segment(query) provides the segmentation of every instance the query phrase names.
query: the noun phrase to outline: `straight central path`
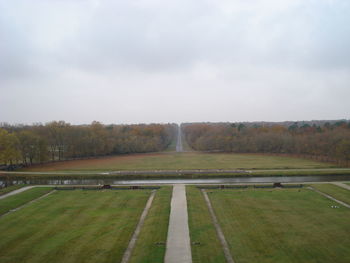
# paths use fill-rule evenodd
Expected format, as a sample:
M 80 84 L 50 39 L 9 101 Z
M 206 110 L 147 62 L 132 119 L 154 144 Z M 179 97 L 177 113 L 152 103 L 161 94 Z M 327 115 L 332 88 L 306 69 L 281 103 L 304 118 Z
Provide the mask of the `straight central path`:
M 171 208 L 169 224 L 165 258 L 165 263 L 191 263 L 192 261 L 190 240 L 188 222 L 187 203 L 185 185 L 174 185 L 171 203 Z
M 177 139 L 176 152 L 183 152 L 182 138 L 182 134 L 181 127 L 179 124 L 178 129 L 178 134 Z

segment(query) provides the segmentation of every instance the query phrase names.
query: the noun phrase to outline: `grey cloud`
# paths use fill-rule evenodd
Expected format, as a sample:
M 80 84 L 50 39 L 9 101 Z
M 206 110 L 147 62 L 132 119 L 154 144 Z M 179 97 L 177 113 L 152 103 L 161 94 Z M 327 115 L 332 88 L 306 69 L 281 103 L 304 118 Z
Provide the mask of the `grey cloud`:
M 130 1 L 95 0 L 87 1 L 48 1 L 0 0 L 0 88 L 5 96 L 0 96 L 0 121 L 22 121 L 26 122 L 59 119 L 80 123 L 88 122 L 96 119 L 106 122 L 123 122 L 260 120 L 347 118 L 350 108 L 345 98 L 349 97 L 350 71 L 350 4 L 344 0 L 283 0 L 238 0 L 216 1 L 181 0 L 177 1 L 146 0 Z

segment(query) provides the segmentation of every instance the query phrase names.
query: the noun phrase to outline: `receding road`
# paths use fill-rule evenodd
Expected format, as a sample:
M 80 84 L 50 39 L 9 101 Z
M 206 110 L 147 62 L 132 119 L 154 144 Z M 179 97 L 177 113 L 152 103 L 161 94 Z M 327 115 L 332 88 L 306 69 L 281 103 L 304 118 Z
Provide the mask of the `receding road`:
M 182 138 L 182 134 L 181 127 L 182 126 L 178 125 L 178 134 L 177 139 L 176 152 L 183 152 Z

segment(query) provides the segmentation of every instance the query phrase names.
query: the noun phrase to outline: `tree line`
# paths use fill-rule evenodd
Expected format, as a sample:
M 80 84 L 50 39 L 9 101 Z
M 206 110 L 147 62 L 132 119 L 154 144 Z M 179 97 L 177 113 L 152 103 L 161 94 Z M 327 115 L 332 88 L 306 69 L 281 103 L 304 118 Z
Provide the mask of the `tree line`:
M 288 154 L 306 157 L 309 156 L 319 160 L 330 161 L 335 161 L 349 166 L 350 156 L 350 121 L 334 121 L 332 122 L 325 122 L 319 125 L 304 122 L 287 125 L 284 123 L 272 124 L 260 123 L 192 123 L 182 124 L 182 129 L 186 140 L 190 147 L 198 151 L 216 151 L 242 153 L 258 153 L 281 154 Z
M 92 157 L 116 154 L 136 153 L 155 152 L 164 150 L 170 145 L 176 134 L 176 124 L 152 124 L 122 125 L 103 125 L 102 123 L 94 121 L 89 125 L 72 125 L 63 121 L 54 121 L 43 125 L 44 124 L 26 125 L 12 125 L 2 124 L 0 128 L 0 165 L 11 166 L 15 164 L 28 165 L 36 163 L 42 163 L 50 161 L 57 161 L 78 158 Z

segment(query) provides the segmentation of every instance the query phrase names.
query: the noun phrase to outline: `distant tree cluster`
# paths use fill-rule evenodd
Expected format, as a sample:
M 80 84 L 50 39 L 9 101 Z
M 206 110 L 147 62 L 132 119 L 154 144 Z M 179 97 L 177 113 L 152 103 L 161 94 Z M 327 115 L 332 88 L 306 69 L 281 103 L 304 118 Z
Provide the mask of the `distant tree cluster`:
M 113 154 L 140 153 L 161 151 L 167 148 L 174 138 L 176 134 L 176 125 L 172 124 L 160 124 L 118 125 L 104 125 L 98 122 L 94 122 L 89 125 L 71 125 L 63 121 L 55 121 L 43 125 L 41 124 L 29 126 L 20 125 L 12 126 L 3 124 L 0 130 L 0 164 L 11 165 L 15 163 L 20 163 L 26 165 L 37 163 L 43 163 L 49 161 L 54 161 L 88 157 L 100 156 Z
M 183 124 L 182 127 L 186 139 L 188 143 L 194 150 L 203 151 L 217 151 L 243 153 L 267 153 L 288 154 L 308 156 L 327 161 L 337 161 L 348 165 L 350 160 L 350 122 L 344 121 L 340 121 L 330 123 L 326 122 L 321 125 L 310 124 L 306 123 L 301 124 L 295 123 L 288 126 L 283 124 L 273 124 L 265 125 L 241 123 L 205 123 Z

